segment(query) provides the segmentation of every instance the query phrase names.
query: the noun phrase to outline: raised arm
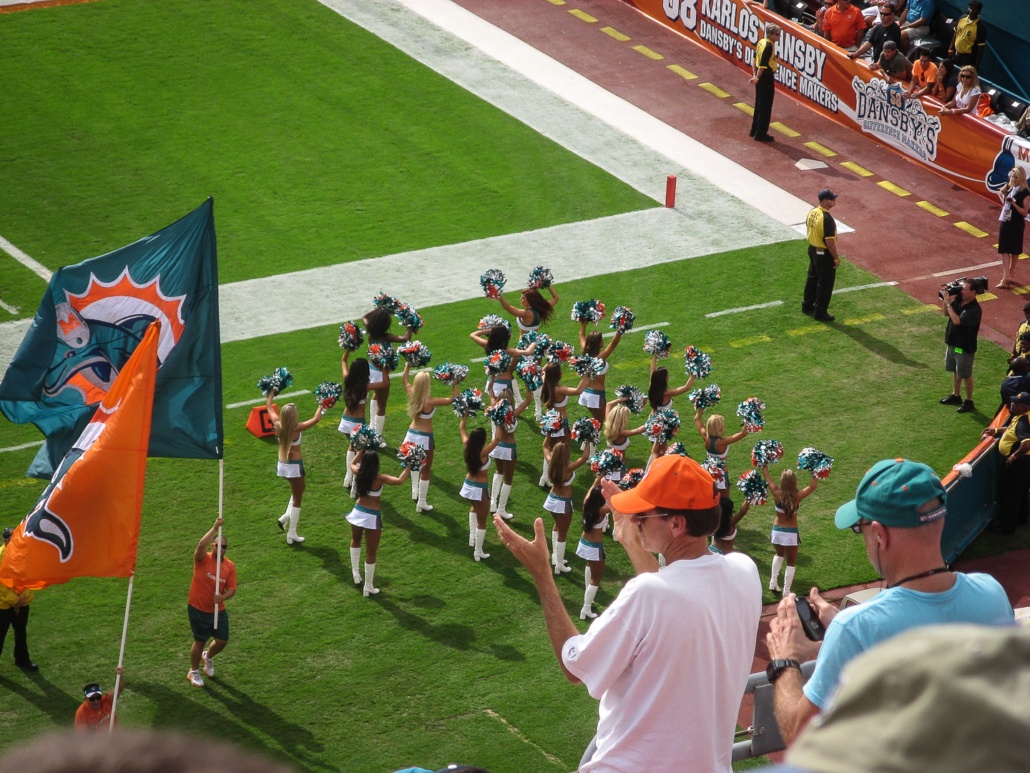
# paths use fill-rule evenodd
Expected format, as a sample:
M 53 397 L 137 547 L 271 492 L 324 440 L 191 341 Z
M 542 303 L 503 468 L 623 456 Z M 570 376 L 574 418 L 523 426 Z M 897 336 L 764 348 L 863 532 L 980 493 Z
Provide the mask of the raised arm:
M 383 474 L 379 474 L 379 481 L 381 484 L 392 485 L 400 485 L 408 480 L 411 472 L 410 467 L 405 466 L 399 476 L 394 476 Z
M 814 476 L 812 476 L 811 483 L 799 492 L 799 501 L 804 499 L 811 494 L 817 489 L 818 485 L 818 479 Z
M 406 360 L 402 373 L 402 382 L 406 393 L 410 396 L 412 387 L 409 379 L 410 363 Z
M 586 462 L 590 455 L 590 444 L 584 444 L 582 452 L 579 458 L 570 462 L 567 466 L 567 471 L 570 472 L 574 471 L 580 467 Z
M 350 349 L 345 349 L 342 355 L 341 360 L 341 371 L 343 379 L 346 380 L 349 374 L 349 365 L 348 360 L 350 352 Z
M 299 432 L 303 432 L 316 424 L 322 419 L 323 415 L 322 410 L 320 405 L 316 405 L 315 412 L 312 418 L 297 424 L 296 431 Z
M 695 412 L 694 417 L 695 425 L 699 434 L 707 447 L 709 441 L 709 437 L 706 429 L 701 420 L 703 415 L 704 409 L 699 407 Z
M 622 339 L 622 333 L 617 331 L 607 346 L 600 352 L 599 357 L 600 359 L 607 360 Z
M 204 535 L 200 540 L 195 550 L 194 557 L 195 562 L 200 562 L 206 557 L 207 549 L 215 537 L 219 529 L 223 523 L 223 519 L 220 515 L 215 520 L 213 525 Z
M 276 405 L 273 403 L 273 398 L 278 395 L 270 390 L 266 396 L 266 409 L 273 424 L 279 423 L 280 419 L 278 410 Z
M 580 325 L 579 338 L 580 348 L 581 350 L 585 349 L 586 344 L 587 332 L 587 321 L 581 321 Z
M 469 434 L 467 428 L 467 416 L 460 416 L 459 427 L 459 431 L 461 439 L 463 444 L 467 444 L 469 439 Z
M 695 375 L 691 374 L 683 386 L 668 390 L 666 390 L 665 397 L 668 399 L 678 396 L 687 392 L 692 388 L 695 380 Z
M 469 336 L 476 344 L 485 350 L 489 333 L 487 330 L 476 330 Z
M 770 492 L 773 494 L 774 498 L 779 499 L 780 495 L 780 490 L 770 475 L 767 466 L 762 466 L 761 470 L 764 477 L 768 484 Z

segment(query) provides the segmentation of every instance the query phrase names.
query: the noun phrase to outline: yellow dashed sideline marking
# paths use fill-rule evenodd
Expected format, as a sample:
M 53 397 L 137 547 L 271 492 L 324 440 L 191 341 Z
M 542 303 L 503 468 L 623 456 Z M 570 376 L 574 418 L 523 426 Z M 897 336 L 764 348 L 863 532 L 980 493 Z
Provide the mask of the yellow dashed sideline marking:
M 572 15 L 588 23 L 596 23 L 598 20 L 594 17 L 590 15 L 585 12 L 578 9 L 573 9 L 568 12 Z
M 953 224 L 958 228 L 968 233 L 977 238 L 983 238 L 989 235 L 988 233 L 983 231 L 976 227 L 964 221 L 960 221 Z
M 877 183 L 878 186 L 900 197 L 906 197 L 911 195 L 911 193 L 897 185 L 885 180 L 884 180 Z
M 633 50 L 634 50 L 652 60 L 656 61 L 663 60 L 664 56 L 643 45 L 633 46 Z
M 932 304 L 927 304 L 925 305 L 908 309 L 902 309 L 901 314 L 909 315 L 934 311 L 939 311 L 939 307 Z
M 853 162 L 848 161 L 843 163 L 840 165 L 850 170 L 863 177 L 868 177 L 873 176 L 874 173 Z
M 561 6 L 566 4 L 565 0 L 547 0 L 552 4 L 557 6 Z
M 865 316 L 845 319 L 844 324 L 857 326 L 885 319 L 885 316 L 881 314 L 876 313 Z
M 729 93 L 724 91 L 720 88 L 710 83 L 706 82 L 699 84 L 699 88 L 700 88 L 714 95 L 719 98 L 726 98 L 730 96 Z
M 1011 288 L 1011 292 L 1012 292 L 1018 295 L 1024 295 L 1030 293 L 1030 286 L 1023 285 L 1017 287 Z
M 998 296 L 990 292 L 986 292 L 977 296 L 977 302 L 984 302 L 992 300 L 997 300 Z
M 746 103 L 740 102 L 733 104 L 733 106 L 749 115 L 753 116 L 754 112 L 754 108 Z
M 939 217 L 945 217 L 950 214 L 946 211 L 941 209 L 926 201 L 920 201 L 915 204 L 926 211 Z
M 730 346 L 734 348 L 744 348 L 759 343 L 768 343 L 774 341 L 771 337 L 763 335 L 759 335 L 753 337 L 731 341 Z
M 697 75 L 684 68 L 679 65 L 674 64 L 672 65 L 668 65 L 667 69 L 678 74 L 687 80 L 692 80 L 697 79 Z
M 786 331 L 789 336 L 800 336 L 822 332 L 830 331 L 832 329 L 824 325 L 813 325 L 807 327 L 799 328 Z
M 804 143 L 804 146 L 825 157 L 834 157 L 838 155 L 836 152 L 814 141 Z
M 630 37 L 618 31 L 611 27 L 603 27 L 601 31 L 618 41 L 623 42 L 630 40 Z
M 779 122 L 774 122 L 770 124 L 770 128 L 775 129 L 786 136 L 791 138 L 800 136 L 800 133 Z

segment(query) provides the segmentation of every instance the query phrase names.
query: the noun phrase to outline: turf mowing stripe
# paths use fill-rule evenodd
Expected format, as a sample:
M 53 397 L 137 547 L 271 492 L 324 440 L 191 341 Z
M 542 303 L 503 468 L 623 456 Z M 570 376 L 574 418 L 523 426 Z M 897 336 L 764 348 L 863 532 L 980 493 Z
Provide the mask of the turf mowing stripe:
M 977 238 L 983 238 L 989 235 L 988 233 L 981 230 L 975 226 L 965 221 L 959 221 L 953 224 L 958 228 Z
M 750 116 L 753 116 L 754 112 L 754 108 L 750 105 L 746 103 L 742 102 L 737 102 L 739 103 L 734 103 L 734 107 L 740 110 Z
M 804 146 L 825 157 L 834 157 L 838 155 L 836 152 L 815 141 L 804 142 Z
M 709 313 L 704 316 L 707 318 L 713 318 L 731 314 L 735 314 L 753 310 L 773 307 L 783 305 L 784 301 L 779 300 L 771 302 L 749 306 L 730 309 Z
M 624 34 L 611 27 L 604 27 L 600 29 L 604 34 L 608 35 L 618 41 L 623 42 L 630 40 L 630 36 Z
M 900 197 L 906 197 L 911 195 L 911 193 L 897 185 L 885 180 L 883 180 L 877 183 L 878 186 Z
M 640 332 L 645 332 L 651 329 L 668 326 L 672 323 L 669 322 L 660 322 L 658 323 L 654 323 L 643 326 L 634 327 L 627 331 L 624 335 Z M 603 338 L 607 339 L 615 336 L 615 331 L 603 334 Z
M 770 124 L 770 128 L 772 128 L 788 137 L 794 138 L 795 137 L 801 136 L 800 133 L 780 122 L 774 122 Z
M 12 306 L 0 300 L 0 307 L 4 310 L 13 315 L 17 315 L 20 310 L 18 307 Z
M 531 740 L 503 717 L 496 712 L 490 709 L 483 709 L 484 713 L 499 722 L 511 733 L 528 745 L 535 749 L 549 761 L 554 764 L 567 766 L 567 764 L 535 743 Z
M 0 248 L 5 252 L 45 281 L 49 282 L 52 276 L 52 272 L 44 266 L 33 259 L 1 236 L 0 237 Z
M 668 67 L 666 68 L 687 80 L 693 80 L 698 78 L 697 75 L 679 65 L 674 64 L 666 66 Z
M 863 177 L 868 177 L 873 176 L 874 173 L 855 163 L 850 161 L 840 163 L 842 166 L 850 170 Z
M 927 201 L 919 201 L 915 205 L 938 217 L 945 217 L 950 214 L 946 211 L 939 208 Z
M 729 93 L 710 83 L 707 82 L 699 84 L 699 88 L 700 88 L 708 92 L 721 99 L 729 97 Z
M 42 440 L 5 448 L 0 448 L 0 453 L 10 452 L 22 450 L 30 448 L 42 446 L 44 442 Z
M 648 58 L 654 61 L 659 61 L 664 59 L 664 56 L 643 45 L 638 45 L 633 47 L 634 50 Z
M 568 12 L 575 17 L 587 23 L 596 23 L 598 20 L 594 17 L 583 11 L 578 9 L 573 9 Z

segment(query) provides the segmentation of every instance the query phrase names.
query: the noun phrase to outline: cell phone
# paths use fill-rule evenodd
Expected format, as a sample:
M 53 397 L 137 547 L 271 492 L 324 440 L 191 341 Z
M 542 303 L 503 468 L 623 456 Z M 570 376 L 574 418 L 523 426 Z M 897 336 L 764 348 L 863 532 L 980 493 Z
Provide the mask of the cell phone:
M 815 610 L 810 603 L 807 598 L 799 596 L 796 599 L 796 608 L 804 631 L 808 639 L 815 641 L 822 641 L 825 635 L 825 627 L 821 622 Z

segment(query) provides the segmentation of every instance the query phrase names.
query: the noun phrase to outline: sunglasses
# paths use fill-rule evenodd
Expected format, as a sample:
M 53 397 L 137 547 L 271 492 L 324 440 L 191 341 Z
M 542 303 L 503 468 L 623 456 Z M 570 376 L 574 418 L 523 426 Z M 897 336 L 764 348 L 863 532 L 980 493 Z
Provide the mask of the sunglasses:
M 670 513 L 654 513 L 652 514 L 647 514 L 643 515 L 639 514 L 634 514 L 633 517 L 637 519 L 642 519 L 656 517 L 670 517 Z
M 102 700 L 102 696 L 92 696 L 86 699 L 91 703 L 94 702 L 98 702 Z
M 969 74 L 963 74 L 958 77 L 963 80 L 971 80 L 973 76 Z
M 850 526 L 851 530 L 855 533 L 860 535 L 863 533 L 861 528 L 872 523 L 872 521 L 861 519 Z

